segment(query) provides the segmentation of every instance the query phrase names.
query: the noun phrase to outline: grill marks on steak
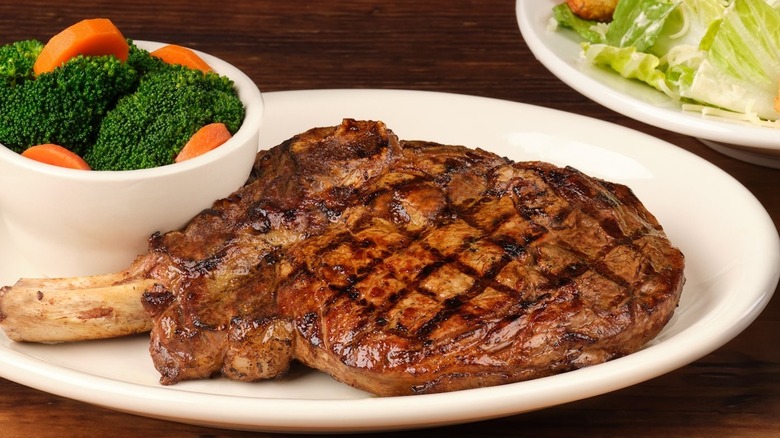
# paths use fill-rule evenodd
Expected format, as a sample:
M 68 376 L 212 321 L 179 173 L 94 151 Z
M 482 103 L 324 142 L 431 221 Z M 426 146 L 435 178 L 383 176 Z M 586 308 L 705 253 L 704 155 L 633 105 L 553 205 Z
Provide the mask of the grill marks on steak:
M 397 170 L 414 178 L 392 176 L 393 184 L 366 187 L 366 207 L 352 207 L 343 220 L 316 237 L 289 248 L 292 275 L 279 286 L 278 297 L 281 313 L 292 317 L 302 342 L 295 342 L 295 356 L 310 366 L 330 371 L 337 379 L 382 395 L 448 391 L 525 380 L 599 363 L 637 350 L 658 333 L 672 315 L 682 286 L 682 256 L 672 248 L 654 219 L 627 188 L 591 179 L 572 168 L 561 169 L 545 163 L 490 163 L 475 179 L 473 169 L 465 166 L 429 165 L 446 152 L 464 152 L 455 148 L 406 141 L 403 156 Z M 477 196 L 462 196 L 450 183 L 459 172 L 467 172 Z M 413 193 L 418 199 L 410 200 L 404 195 Z
M 154 271 L 169 287 L 144 295 L 155 322 L 150 349 L 164 384 L 221 373 L 238 380 L 254 380 L 283 374 L 292 358 L 326 372 L 341 381 L 382 396 L 447 391 L 519 381 L 591 365 L 633 352 L 656 336 L 672 315 L 683 285 L 683 255 L 671 245 L 657 222 L 627 187 L 594 179 L 575 170 L 538 162 L 516 163 L 483 151 L 424 142 L 400 142 L 380 123 L 346 120 L 340 127 L 311 130 L 259 155 L 249 184 L 194 219 L 185 230 L 153 238 Z
M 258 155 L 247 185 L 198 215 L 182 230 L 155 236 L 150 240 L 151 275 L 167 286 L 145 293 L 144 304 L 155 322 L 151 334 L 150 353 L 165 385 L 183 380 L 205 378 L 220 372 L 241 380 L 253 380 L 259 377 L 251 359 L 264 354 L 239 346 L 252 344 L 253 337 L 270 329 L 278 338 L 275 346 L 289 341 L 290 335 L 279 334 L 290 324 L 280 320 L 275 304 L 275 288 L 277 265 L 283 249 L 328 227 L 344 208 L 356 188 L 382 173 L 400 151 L 398 140 L 381 124 L 347 121 L 338 127 L 312 129 Z M 262 378 L 284 371 L 285 367 L 263 372 Z

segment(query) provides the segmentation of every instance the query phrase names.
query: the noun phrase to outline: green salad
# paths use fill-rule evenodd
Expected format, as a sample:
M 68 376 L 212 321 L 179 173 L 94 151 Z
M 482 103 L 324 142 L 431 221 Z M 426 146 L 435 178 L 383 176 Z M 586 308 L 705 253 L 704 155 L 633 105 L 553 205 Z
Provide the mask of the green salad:
M 553 16 L 558 28 L 572 29 L 583 38 L 583 55 L 588 62 L 614 70 L 623 77 L 638 80 L 681 102 L 684 109 L 700 111 L 725 117 L 762 122 L 780 120 L 780 100 L 778 96 L 778 82 L 780 78 L 780 0 L 619 0 L 611 22 L 605 23 L 584 20 L 574 15 L 565 3 L 554 7 Z

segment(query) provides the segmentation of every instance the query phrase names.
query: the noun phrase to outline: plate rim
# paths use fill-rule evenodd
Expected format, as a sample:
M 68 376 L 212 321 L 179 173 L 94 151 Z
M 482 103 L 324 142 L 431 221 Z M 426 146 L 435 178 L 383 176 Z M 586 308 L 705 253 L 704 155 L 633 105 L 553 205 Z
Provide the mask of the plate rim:
M 780 272 L 766 274 L 764 289 L 722 337 L 704 343 L 694 357 L 654 357 L 661 347 L 654 345 L 631 355 L 602 364 L 551 377 L 493 387 L 448 393 L 387 398 L 368 397 L 363 399 L 319 400 L 252 398 L 230 395 L 198 393 L 197 399 L 210 402 L 202 404 L 193 403 L 193 393 L 170 387 L 143 387 L 137 384 L 115 380 L 68 369 L 60 376 L 50 375 L 59 367 L 29 356 L 17 357 L 0 341 L 0 375 L 10 380 L 55 394 L 121 411 L 162 419 L 214 427 L 235 428 L 275 432 L 343 432 L 393 430 L 461 423 L 517 414 L 601 394 L 635 384 L 676 369 L 719 347 L 737 335 L 755 319 L 772 296 Z M 740 183 L 718 168 L 693 154 L 654 137 L 611 123 L 553 109 L 491 98 L 438 92 L 404 90 L 332 89 L 265 92 L 266 117 L 273 116 L 279 102 L 324 101 L 358 102 L 370 95 L 378 101 L 430 101 L 443 102 L 476 106 L 511 108 L 559 117 L 564 116 L 633 135 L 663 149 L 677 158 L 688 160 L 715 174 L 752 199 L 763 212 L 763 226 L 771 219 L 755 198 Z M 274 405 L 277 419 L 235 412 L 219 417 L 214 416 L 214 402 L 232 406 L 239 405 L 258 409 L 270 400 Z M 651 359 L 661 366 L 636 373 L 623 365 L 639 363 Z M 561 400 L 557 390 L 568 385 L 577 388 L 578 392 Z M 149 405 L 165 401 L 170 408 L 166 413 L 149 411 Z M 774 238 L 767 243 L 780 256 L 780 239 L 774 229 Z M 350 421 L 334 414 L 334 405 L 338 412 L 350 411 Z M 531 406 L 524 400 L 529 394 L 538 397 L 538 402 Z M 388 418 L 386 413 L 403 410 L 405 416 Z M 621 379 L 600 377 L 605 369 Z M 684 342 L 679 336 L 666 341 L 665 345 Z M 54 388 L 47 385 L 54 382 L 65 386 Z M 502 409 L 495 409 L 496 401 L 502 401 Z M 417 407 L 412 410 L 406 409 L 410 404 Z M 106 393 L 106 385 L 114 387 Z M 419 404 L 429 408 L 420 409 Z

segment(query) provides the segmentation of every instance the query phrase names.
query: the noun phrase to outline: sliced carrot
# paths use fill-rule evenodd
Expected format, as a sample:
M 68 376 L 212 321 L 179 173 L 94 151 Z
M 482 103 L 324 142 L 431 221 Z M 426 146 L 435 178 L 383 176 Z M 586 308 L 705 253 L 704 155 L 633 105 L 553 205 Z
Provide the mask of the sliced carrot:
M 172 44 L 169 44 L 161 47 L 151 52 L 151 55 L 161 59 L 168 64 L 176 64 L 183 65 L 190 68 L 200 70 L 204 72 L 209 72 L 213 70 L 199 55 L 192 50 L 188 48 Z
M 129 45 L 126 39 L 118 29 L 109 19 L 100 18 L 86 19 L 70 26 L 51 38 L 44 47 L 34 64 L 34 71 L 36 75 L 52 71 L 73 57 L 80 55 L 90 56 L 113 55 L 123 61 L 127 60 L 129 53 Z
M 91 170 L 90 166 L 79 156 L 75 153 L 59 145 L 49 143 L 32 146 L 23 151 L 21 155 L 28 158 L 44 163 L 61 167 L 83 170 Z
M 225 125 L 222 123 L 212 123 L 204 126 L 197 131 L 189 140 L 175 158 L 175 162 L 179 162 L 196 157 L 214 149 L 229 140 L 232 136 Z

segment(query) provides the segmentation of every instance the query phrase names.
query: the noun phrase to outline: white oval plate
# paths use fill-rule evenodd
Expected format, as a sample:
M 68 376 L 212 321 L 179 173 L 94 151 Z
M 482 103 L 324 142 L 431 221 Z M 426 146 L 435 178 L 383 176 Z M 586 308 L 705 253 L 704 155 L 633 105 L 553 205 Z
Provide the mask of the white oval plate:
M 763 309 L 773 292 L 780 274 L 780 244 L 774 225 L 761 205 L 745 188 L 717 167 L 677 147 L 641 133 L 593 119 L 544 108 L 485 98 L 428 92 L 385 90 L 321 90 L 265 93 L 266 112 L 260 147 L 269 147 L 312 127 L 338 125 L 343 117 L 382 120 L 403 139 L 422 139 L 484 148 L 518 160 L 543 160 L 577 167 L 586 173 L 629 185 L 659 219 L 673 241 L 687 256 L 687 281 L 678 311 L 663 332 L 642 351 L 607 363 L 551 377 L 507 385 L 441 394 L 386 398 L 378 398 L 335 382 L 325 374 L 297 367 L 285 380 L 248 384 L 219 379 L 160 386 L 148 352 L 148 340 L 145 336 L 61 345 L 16 344 L 0 334 L 0 376 L 48 392 L 126 412 L 194 424 L 265 431 L 321 432 L 390 430 L 467 422 L 531 411 L 612 391 L 664 374 L 710 353 L 741 332 Z M 0 234 L 0 284 L 10 284 L 21 276 L 35 275 L 34 267 L 24 265 L 6 245 L 7 235 Z
M 708 146 L 722 153 L 747 162 L 776 168 L 780 168 L 780 129 L 753 125 L 746 122 L 735 122 L 705 117 L 701 115 L 683 111 L 679 102 L 652 88 L 633 80 L 626 79 L 612 72 L 581 61 L 580 38 L 572 31 L 567 29 L 549 30 L 548 25 L 552 16 L 552 8 L 564 0 L 516 0 L 517 21 L 522 35 L 532 53 L 552 74 L 581 94 L 612 110 L 645 123 L 671 131 L 700 138 Z

